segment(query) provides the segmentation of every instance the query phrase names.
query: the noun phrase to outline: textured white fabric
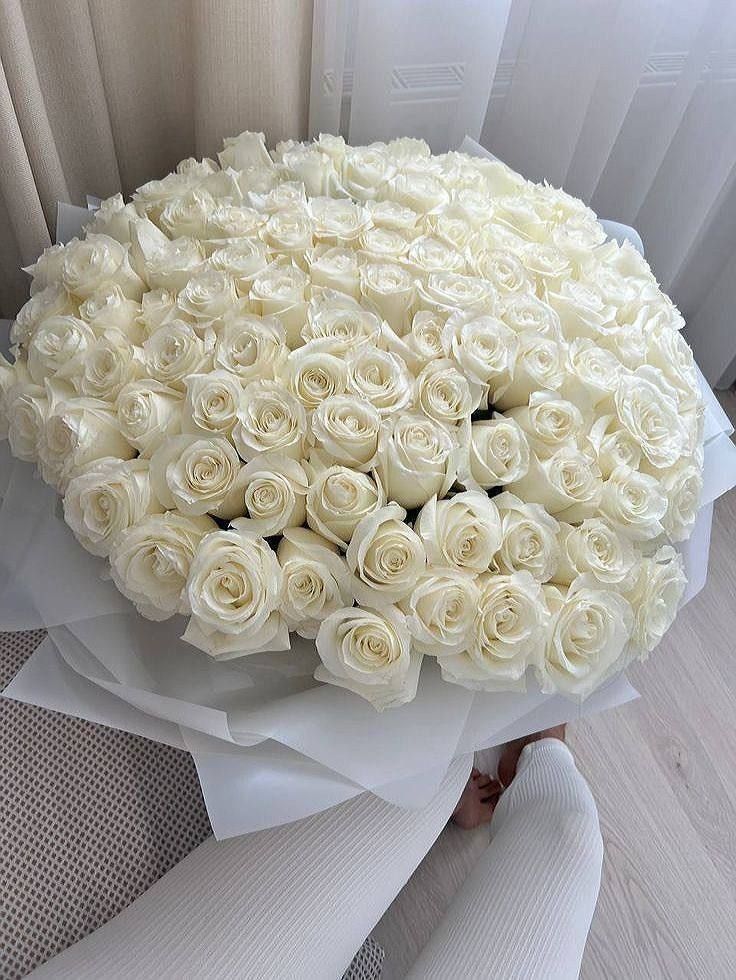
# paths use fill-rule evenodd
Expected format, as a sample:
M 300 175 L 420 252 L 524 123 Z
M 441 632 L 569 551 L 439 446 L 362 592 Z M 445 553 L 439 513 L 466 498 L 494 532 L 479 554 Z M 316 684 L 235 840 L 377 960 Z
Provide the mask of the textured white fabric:
M 337 980 L 348 966 L 352 956 L 429 849 L 451 814 L 470 772 L 471 755 L 455 760 L 432 804 L 420 811 L 402 809 L 365 795 L 303 821 L 222 842 L 206 841 L 150 888 L 142 897 L 95 933 L 35 971 L 33 977 L 84 980 L 152 980 L 158 978 L 265 980 Z
M 491 824 L 492 841 L 478 865 L 457 894 L 440 925 L 411 970 L 406 980 L 570 980 L 577 977 L 599 890 L 603 851 L 596 806 L 588 787 L 566 746 L 557 740 L 547 739 L 527 746 L 522 753 L 515 781 L 502 797 Z

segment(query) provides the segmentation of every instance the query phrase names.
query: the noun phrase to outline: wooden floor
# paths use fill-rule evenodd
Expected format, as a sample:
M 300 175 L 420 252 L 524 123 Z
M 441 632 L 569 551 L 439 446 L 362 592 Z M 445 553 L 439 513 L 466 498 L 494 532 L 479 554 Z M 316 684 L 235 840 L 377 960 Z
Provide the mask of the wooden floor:
M 592 718 L 570 728 L 569 743 L 597 798 L 606 850 L 601 892 L 581 972 L 582 980 L 733 980 L 736 976 L 736 490 L 716 502 L 708 582 L 704 590 L 685 607 L 662 645 L 648 662 L 629 671 L 642 698 L 627 706 Z M 383 980 L 399 980 L 426 941 L 451 898 L 487 842 L 487 831 L 463 833 L 450 825 L 373 932 L 387 951 Z M 732 419 L 736 421 L 736 394 L 726 391 L 720 399 Z

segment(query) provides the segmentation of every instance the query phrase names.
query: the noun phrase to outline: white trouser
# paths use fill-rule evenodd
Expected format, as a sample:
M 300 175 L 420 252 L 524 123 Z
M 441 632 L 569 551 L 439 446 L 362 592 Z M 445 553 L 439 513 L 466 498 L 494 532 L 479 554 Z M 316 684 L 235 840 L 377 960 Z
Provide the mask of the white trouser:
M 401 809 L 367 794 L 299 822 L 220 842 L 208 839 L 108 924 L 39 968 L 32 976 L 73 980 L 225 980 L 338 980 L 361 944 L 419 864 L 447 822 L 470 775 L 472 755 L 455 760 L 431 804 L 422 810 Z
M 595 802 L 567 747 L 559 740 L 547 739 L 528 745 L 522 752 L 515 780 L 501 798 L 491 823 L 492 840 L 471 876 L 464 883 L 406 980 L 573 980 L 577 977 L 599 890 L 603 850 Z

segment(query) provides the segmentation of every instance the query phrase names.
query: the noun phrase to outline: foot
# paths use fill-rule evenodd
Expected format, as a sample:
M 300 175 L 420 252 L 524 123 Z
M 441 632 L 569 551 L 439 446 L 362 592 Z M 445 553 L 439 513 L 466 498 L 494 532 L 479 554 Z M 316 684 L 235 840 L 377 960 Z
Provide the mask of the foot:
M 452 816 L 453 822 L 463 829 L 474 829 L 482 824 L 490 822 L 502 788 L 498 781 L 474 768 Z
M 556 738 L 564 742 L 566 725 L 562 724 L 536 733 L 532 733 L 522 738 L 507 743 L 500 756 L 498 767 L 498 780 L 503 789 L 508 787 L 515 776 L 518 763 L 523 748 L 529 743 L 546 738 Z

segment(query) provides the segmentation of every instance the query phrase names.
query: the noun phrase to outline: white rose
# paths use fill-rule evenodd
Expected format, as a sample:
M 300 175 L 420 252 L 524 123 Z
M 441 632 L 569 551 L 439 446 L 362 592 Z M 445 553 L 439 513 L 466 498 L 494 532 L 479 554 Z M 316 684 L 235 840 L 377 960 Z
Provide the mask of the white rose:
M 386 151 L 399 167 L 406 169 L 415 166 L 421 171 L 422 164 L 429 166 L 434 165 L 435 161 L 431 160 L 431 151 L 429 145 L 422 139 L 410 137 L 399 137 L 390 141 L 386 147 Z
M 138 317 L 138 322 L 142 328 L 144 339 L 150 336 L 168 322 L 176 318 L 177 311 L 176 295 L 164 289 L 155 289 L 144 294 L 141 301 L 141 311 Z
M 314 673 L 317 680 L 345 688 L 368 700 L 378 711 L 412 701 L 416 693 L 422 657 L 418 652 L 412 652 L 410 638 L 403 615 L 397 610 L 389 607 L 378 612 L 358 607 L 336 610 L 321 623 L 316 640 L 317 649 L 322 663 Z
M 534 295 L 518 293 L 505 297 L 500 306 L 499 313 L 500 319 L 518 334 L 531 334 L 557 341 L 561 340 L 562 335 L 558 316 L 552 308 Z
M 552 339 L 525 333 L 519 336 L 519 346 L 510 381 L 497 389 L 493 395 L 493 405 L 501 411 L 528 404 L 531 393 L 538 390 L 558 391 L 565 378 L 564 362 L 565 352 L 563 345 Z
M 415 281 L 409 271 L 394 263 L 388 262 L 369 262 L 360 268 L 361 294 L 389 324 L 396 334 L 401 336 L 407 332 L 411 324 L 412 308 L 416 293 Z
M 347 385 L 348 390 L 371 403 L 383 417 L 400 411 L 409 405 L 412 398 L 412 382 L 406 364 L 398 355 L 366 346 L 362 346 L 350 354 L 346 360 L 348 375 Z
M 634 624 L 632 642 L 642 659 L 656 647 L 674 621 L 687 580 L 683 568 L 682 557 L 669 547 L 663 547 L 653 557 L 642 559 L 632 589 L 626 595 L 634 610 Z
M 363 207 L 347 199 L 338 199 L 327 197 L 314 197 L 309 202 L 309 209 L 314 225 L 314 237 L 325 244 L 340 245 L 356 242 L 371 223 L 369 212 Z
M 122 194 L 118 193 L 101 201 L 86 226 L 88 231 L 98 234 L 104 234 L 122 243 L 128 243 L 130 239 L 130 223 L 141 219 L 134 203 L 125 204 Z
M 41 472 L 44 480 L 54 486 L 63 493 L 69 480 L 80 467 L 104 457 L 130 459 L 136 455 L 133 448 L 120 433 L 115 413 L 107 402 L 84 398 L 75 398 L 67 401 L 62 400 L 51 408 L 41 432 L 38 447 Z
M 307 275 L 295 265 L 278 262 L 269 266 L 254 279 L 249 295 L 252 311 L 261 316 L 276 316 L 282 323 L 286 331 L 288 345 L 293 348 L 300 345 L 300 333 L 305 324 L 307 307 L 306 292 L 309 282 Z
M 673 387 L 681 410 L 693 409 L 701 398 L 696 368 L 691 348 L 664 313 L 651 318 L 645 327 L 646 349 L 646 362 L 661 371 L 666 379 Z
M 487 222 L 493 206 L 493 199 L 485 187 L 479 186 L 478 173 L 474 166 L 468 166 L 467 161 L 463 161 L 455 169 L 455 175 L 446 175 L 445 180 L 451 184 L 458 183 L 452 193 L 452 199 L 463 211 L 475 227 L 481 227 Z
M 453 245 L 456 249 L 461 250 L 469 246 L 475 234 L 475 228 L 469 219 L 466 211 L 455 203 L 451 203 L 447 206 L 427 215 L 424 220 L 424 225 L 429 232 Z M 474 262 L 473 250 L 471 247 L 468 260 L 472 268 Z M 474 272 L 483 278 L 489 278 L 478 268 L 474 268 Z
M 273 163 L 265 145 L 265 135 L 260 132 L 245 131 L 237 136 L 224 138 L 223 149 L 218 155 L 220 166 L 224 169 L 229 167 L 235 170 L 242 170 L 255 166 L 266 168 L 273 168 Z
M 137 188 L 132 197 L 139 210 L 152 218 L 157 219 L 168 202 L 175 200 L 185 194 L 199 183 L 199 179 L 193 174 L 168 173 L 163 179 L 149 181 Z
M 459 472 L 459 481 L 470 489 L 485 489 L 514 482 L 522 478 L 528 470 L 530 458 L 529 447 L 525 434 L 516 421 L 495 413 L 492 419 L 471 423 L 466 465 Z
M 61 281 L 68 291 L 81 299 L 85 299 L 106 283 L 115 283 L 127 298 L 139 301 L 145 288 L 144 284 L 131 267 L 126 246 L 105 235 L 90 235 L 84 241 L 74 241 L 65 246 L 61 270 Z
M 288 354 L 285 331 L 278 319 L 245 314 L 226 315 L 217 335 L 214 354 L 214 365 L 216 369 L 222 369 L 237 377 L 242 385 L 259 380 L 273 380 L 279 375 Z
M 396 503 L 390 503 L 363 518 L 355 528 L 346 552 L 346 561 L 353 575 L 352 586 L 353 594 L 360 605 L 378 608 L 388 605 L 394 605 L 410 594 L 420 575 L 424 572 L 427 560 L 424 545 L 418 535 L 404 522 L 406 511 Z
M 340 176 L 341 185 L 351 197 L 364 201 L 376 198 L 394 174 L 396 169 L 395 164 L 381 146 L 374 145 L 363 147 L 348 147 L 343 158 Z
M 225 272 L 211 269 L 206 269 L 192 277 L 178 296 L 178 306 L 184 313 L 198 322 L 205 322 L 220 318 L 235 307 L 238 299 L 233 280 Z
M 548 640 L 539 672 L 542 689 L 547 692 L 557 691 L 584 698 L 617 669 L 623 666 L 628 643 L 634 624 L 634 618 L 631 606 L 627 600 L 615 592 L 598 587 L 593 576 L 578 577 L 567 590 L 560 590 L 552 586 L 546 588 L 547 600 L 552 617 Z
M 331 157 L 316 145 L 303 145 L 297 144 L 282 154 L 282 162 L 291 179 L 303 182 L 306 192 L 310 197 L 329 194 L 337 183 L 337 175 Z
M 338 464 L 349 466 L 359 471 L 367 472 L 374 467 L 377 455 L 384 442 L 384 433 L 379 412 L 374 406 L 350 395 L 334 395 L 323 400 L 314 413 L 311 421 L 312 437 L 320 455 Z
M 26 348 L 37 327 L 45 320 L 56 316 L 75 315 L 77 308 L 65 288 L 59 283 L 52 283 L 30 297 L 15 317 L 10 329 L 10 338 L 11 344 Z
M 79 315 L 98 332 L 112 327 L 123 334 L 134 344 L 139 345 L 146 335 L 141 326 L 142 305 L 126 297 L 116 284 L 106 283 L 99 288 L 79 306 Z
M 302 336 L 307 345 L 311 341 L 331 341 L 331 352 L 344 354 L 367 342 L 376 346 L 381 333 L 381 321 L 379 317 L 338 293 L 326 289 L 310 302 L 307 317 L 307 323 L 302 332 Z
M 560 285 L 559 289 L 548 292 L 547 297 L 549 305 L 556 311 L 563 332 L 567 338 L 589 338 L 598 339 L 617 330 L 615 306 L 605 302 L 600 292 L 593 284 L 572 279 L 567 279 Z
M 511 193 L 495 201 L 493 212 L 493 222 L 508 228 L 521 238 L 527 240 L 540 241 L 548 235 L 549 227 L 548 221 L 539 214 L 528 186 L 520 193 Z
M 612 352 L 596 345 L 593 341 L 585 338 L 572 340 L 567 351 L 567 363 L 565 376 L 560 391 L 562 396 L 582 407 L 588 406 L 594 408 L 609 400 L 617 388 L 623 369 L 620 362 Z
M 153 454 L 150 461 L 150 476 L 155 495 L 167 509 L 176 508 L 186 516 L 197 516 L 208 513 L 227 519 L 244 514 L 243 496 L 236 481 L 241 468 L 240 460 L 234 448 L 225 438 L 190 435 L 180 435 L 167 440 Z
M 310 277 L 313 285 L 337 290 L 357 300 L 360 296 L 360 275 L 357 254 L 349 248 L 336 247 L 322 244 L 313 249 L 305 257 Z
M 420 414 L 400 413 L 390 419 L 386 443 L 379 454 L 377 473 L 388 498 L 407 508 L 421 507 L 434 496 L 441 498 L 448 492 L 456 477 L 459 458 L 457 443 L 445 427 Z
M 205 238 L 209 215 L 216 207 L 214 197 L 202 188 L 193 188 L 180 197 L 175 198 L 167 202 L 157 219 L 157 223 L 166 234 L 172 239 L 187 237 L 200 239 Z
M 460 312 L 450 316 L 442 332 L 442 344 L 446 355 L 453 357 L 466 377 L 480 385 L 487 384 L 495 395 L 501 395 L 512 378 L 519 342 L 516 334 L 500 320 L 488 315 L 476 317 Z
M 578 575 L 588 573 L 604 585 L 622 583 L 630 574 L 637 558 L 632 542 L 600 518 L 589 518 L 578 526 L 562 525 L 559 538 L 560 550 L 560 561 L 552 577 L 555 583 L 569 585 Z
M 45 248 L 35 263 L 22 269 L 33 278 L 30 291 L 32 297 L 44 290 L 49 286 L 59 282 L 61 278 L 62 266 L 65 258 L 67 245 L 61 243 Z M 79 239 L 73 239 L 69 244 L 76 243 Z
M 298 349 L 290 352 L 281 372 L 283 382 L 287 387 L 300 401 L 307 411 L 313 411 L 327 398 L 344 392 L 347 385 L 347 368 L 337 345 L 337 352 L 329 339 L 322 341 L 313 341 Z
M 575 405 L 568 401 L 557 398 L 550 392 L 537 391 L 530 395 L 528 406 L 509 409 L 504 414 L 518 423 L 526 435 L 529 446 L 538 459 L 548 458 L 563 447 L 576 447 L 584 430 L 583 416 Z
M 494 691 L 503 690 L 524 690 L 527 667 L 538 663 L 543 647 L 547 613 L 542 597 L 540 585 L 526 572 L 516 572 L 510 575 L 485 574 L 477 580 L 480 591 L 470 642 L 466 651 L 453 655 L 438 657 L 444 679 L 470 689 Z
M 627 429 L 622 428 L 614 415 L 605 415 L 600 417 L 594 422 L 588 435 L 589 441 L 596 453 L 597 461 L 604 479 L 608 479 L 613 471 L 620 466 L 625 466 L 634 470 L 638 469 L 642 455 L 641 448 Z
M 668 508 L 662 520 L 662 524 L 670 540 L 675 542 L 685 540 L 689 535 L 696 518 L 703 486 L 702 470 L 697 464 L 691 463 L 663 473 L 661 479 L 662 490 L 668 502 Z
M 410 173 L 399 173 L 388 182 L 387 196 L 397 203 L 423 214 L 446 205 L 449 200 L 449 193 L 436 178 L 428 174 Z
M 226 275 L 233 283 L 238 297 L 248 296 L 254 278 L 266 268 L 268 263 L 268 256 L 267 249 L 262 243 L 243 238 L 233 243 L 229 244 L 215 250 L 209 258 L 211 268 Z
M 593 249 L 604 242 L 606 238 L 606 233 L 593 214 L 580 213 L 571 215 L 565 222 L 553 228 L 551 236 L 552 243 L 568 257 L 573 264 L 579 265 L 587 259 Z
M 306 516 L 305 500 L 308 487 L 307 474 L 298 462 L 280 454 L 267 452 L 256 457 L 243 467 L 238 476 L 238 490 L 242 491 L 248 518 L 240 521 L 240 526 L 247 528 L 265 537 L 281 533 L 287 528 L 298 527 L 304 523 Z
M 189 238 L 179 238 L 150 250 L 144 258 L 146 280 L 152 289 L 161 288 L 173 293 L 177 293 L 185 288 L 190 278 L 202 270 L 204 262 L 204 253 L 199 242 Z
M 140 613 L 148 619 L 161 620 L 189 611 L 185 593 L 185 587 L 190 565 L 202 536 L 218 529 L 216 523 L 209 517 L 187 517 L 174 511 L 168 511 L 162 514 L 147 515 L 138 523 L 123 530 L 117 538 L 109 556 L 111 576 L 119 591 L 133 602 Z
M 426 284 L 420 284 L 418 288 L 418 300 L 424 308 L 451 313 L 458 309 L 478 314 L 493 313 L 498 301 L 496 290 L 491 283 L 482 278 L 463 275 L 452 272 L 434 272 L 429 275 Z
M 78 355 L 82 354 L 95 343 L 96 336 L 92 328 L 85 321 L 70 315 L 57 315 L 49 318 L 39 324 L 28 346 L 28 370 L 33 380 L 38 384 L 43 384 L 45 378 L 54 376 L 60 369 Z
M 314 639 L 317 635 L 321 622 L 334 612 L 351 604 L 352 598 L 350 585 L 351 577 L 345 561 L 336 545 L 303 526 L 286 528 L 277 549 L 277 556 L 282 570 L 283 580 L 281 612 L 290 627 L 303 637 Z
M 202 432 L 229 437 L 237 421 L 243 390 L 238 378 L 226 371 L 218 370 L 207 373 L 188 375 L 184 380 L 186 391 L 182 428 L 186 432 Z
M 443 359 L 428 363 L 414 381 L 414 400 L 417 408 L 436 421 L 450 426 L 467 420 L 480 403 L 483 391 L 480 385 L 471 384 L 450 359 Z
M 508 490 L 520 498 L 531 503 L 539 503 L 552 515 L 563 521 L 576 522 L 594 515 L 598 509 L 601 500 L 602 484 L 599 468 L 586 454 L 571 448 L 563 448 L 547 459 L 539 460 L 532 454 L 528 472 L 523 478 L 508 485 Z
M 313 222 L 307 209 L 303 207 L 289 207 L 274 212 L 269 217 L 261 233 L 264 242 L 273 251 L 288 256 L 297 261 L 302 258 L 305 252 L 313 246 Z
M 402 337 L 397 336 L 387 323 L 383 322 L 381 334 L 381 345 L 391 352 L 398 355 L 412 372 L 417 373 L 430 361 L 444 356 L 442 337 L 445 321 L 445 315 L 427 310 L 420 310 L 414 315 L 410 330 Z
M 361 235 L 360 245 L 362 252 L 368 260 L 377 261 L 395 261 L 405 257 L 409 249 L 409 241 L 405 234 L 395 229 L 379 226 L 370 228 Z
M 526 270 L 518 257 L 509 251 L 500 249 L 483 249 L 476 252 L 471 249 L 469 259 L 473 272 L 480 277 L 491 282 L 501 296 L 519 293 L 527 294 L 533 292 L 533 284 Z M 516 329 L 523 329 L 514 324 L 510 323 Z
M 512 493 L 504 492 L 493 499 L 501 519 L 502 542 L 492 561 L 492 569 L 508 575 L 516 571 L 528 572 L 536 581 L 545 582 L 551 578 L 557 566 L 560 555 L 558 540 L 559 524 L 541 505 L 522 501 Z
M 541 289 L 551 291 L 559 287 L 572 273 L 571 265 L 566 255 L 552 244 L 531 242 L 523 247 L 520 257 L 526 269 L 536 280 Z
M 262 244 L 255 240 L 265 222 L 265 217 L 256 210 L 247 206 L 227 204 L 218 204 L 214 210 L 208 215 L 206 238 L 211 241 L 239 240 L 232 246 L 237 249 L 242 246 L 247 254 L 248 245 L 252 244 L 260 253 L 263 248 Z M 255 239 L 247 244 L 243 239 Z
M 480 594 L 472 575 L 450 568 L 430 570 L 418 579 L 410 595 L 401 604 L 407 618 L 407 626 L 413 638 L 413 646 L 422 653 L 439 656 L 461 653 L 469 644 Z
M 305 409 L 299 400 L 274 380 L 252 381 L 243 392 L 238 420 L 232 432 L 233 441 L 244 459 L 249 460 L 265 451 L 276 451 L 295 459 L 301 459 L 304 455 L 304 441 L 307 430 L 307 421 Z
M 183 397 L 182 393 L 157 381 L 149 379 L 143 379 L 128 384 L 119 393 L 117 403 L 117 416 L 121 435 L 145 457 L 150 457 L 166 438 L 181 433 Z
M 161 513 L 164 509 L 153 493 L 150 482 L 148 461 L 140 459 L 127 460 L 103 458 L 85 467 L 69 482 L 63 499 L 64 517 L 80 544 L 94 555 L 107 556 L 120 533 L 127 528 L 138 523 L 148 514 Z
M 414 241 L 407 252 L 406 259 L 410 266 L 417 275 L 423 278 L 433 273 L 448 272 L 463 274 L 466 270 L 466 263 L 463 255 L 452 246 L 439 238 L 431 236 L 422 236 Z
M 17 458 L 29 462 L 35 462 L 38 458 L 39 440 L 45 424 L 49 409 L 49 402 L 44 388 L 31 383 L 20 383 L 12 386 L 8 391 L 0 408 L 0 427 L 2 423 L 2 414 L 7 418 L 7 436 L 12 454 Z
M 306 503 L 307 524 L 315 531 L 334 543 L 346 547 L 361 519 L 382 507 L 385 502 L 384 492 L 372 477 L 343 466 L 335 465 L 318 470 L 313 474 L 307 494 Z
M 406 234 L 408 238 L 413 238 L 417 231 L 417 226 L 420 216 L 415 210 L 390 200 L 370 201 L 367 206 L 374 225 L 398 231 Z
M 203 373 L 211 369 L 212 357 L 208 343 L 201 339 L 190 325 L 180 320 L 172 320 L 146 340 L 143 345 L 145 368 L 148 375 L 159 381 L 179 390 L 185 390 L 184 378 L 190 374 Z
M 496 506 L 485 493 L 466 491 L 444 500 L 431 499 L 422 507 L 415 524 L 415 529 L 425 545 L 429 567 L 453 567 L 466 571 L 479 573 L 488 569 L 495 554 L 502 542 L 501 521 Z
M 133 345 L 124 334 L 115 329 L 108 329 L 82 352 L 79 353 L 59 370 L 57 377 L 69 380 L 78 393 L 85 396 L 115 402 L 120 392 L 125 385 L 141 377 L 145 371 L 141 349 Z
M 234 526 L 230 530 L 213 532 L 201 540 L 190 567 L 186 590 L 192 614 L 182 638 L 217 659 L 230 659 L 252 653 L 289 649 L 288 629 L 279 612 L 282 581 L 281 569 L 275 554 L 261 537 Z
M 662 521 L 667 511 L 667 500 L 658 480 L 644 473 L 638 472 L 626 466 L 618 466 L 604 483 L 600 503 L 600 512 L 624 534 L 633 540 L 649 540 L 658 536 L 663 530 Z
M 685 446 L 685 434 L 678 415 L 678 405 L 676 395 L 662 373 L 655 368 L 644 366 L 632 373 L 621 377 L 615 395 L 616 412 L 621 423 L 630 433 L 652 465 L 660 468 L 674 465 L 683 453 Z

